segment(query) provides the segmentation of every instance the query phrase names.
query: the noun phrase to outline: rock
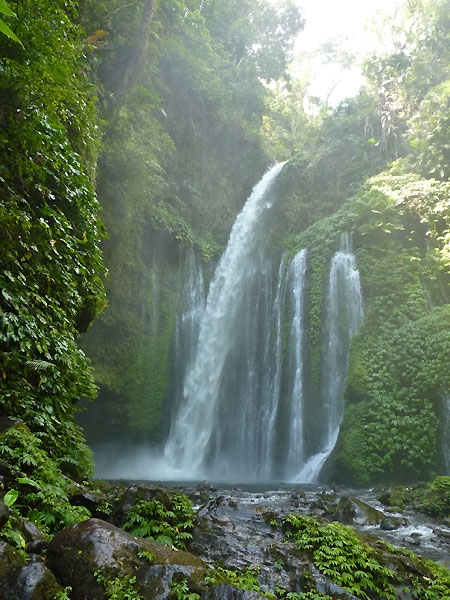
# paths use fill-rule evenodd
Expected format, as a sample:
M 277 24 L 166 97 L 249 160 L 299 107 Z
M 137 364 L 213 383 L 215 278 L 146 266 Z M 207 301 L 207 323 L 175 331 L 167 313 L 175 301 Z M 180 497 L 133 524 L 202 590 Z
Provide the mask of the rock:
M 197 489 L 200 492 L 215 492 L 218 490 L 212 486 L 206 481 L 203 481 L 198 484 Z
M 393 488 L 385 489 L 378 493 L 377 496 L 378 501 L 385 506 L 398 508 L 398 512 L 403 510 L 404 506 L 404 502 L 405 488 L 399 487 Z
M 252 590 L 244 590 L 238 589 L 230 585 L 219 585 L 206 592 L 201 598 L 201 600 L 260 600 L 264 598 L 264 596 L 257 592 Z
M 314 583 L 318 592 L 330 596 L 332 596 L 333 600 L 361 600 L 361 599 L 351 594 L 341 587 L 334 583 L 325 576 L 318 571 L 315 567 L 313 567 L 311 579 Z
M 408 543 L 412 545 L 419 546 L 421 543 L 421 535 L 417 532 L 413 532 L 408 536 L 403 538 L 403 541 Z
M 357 499 L 345 496 L 343 496 L 340 500 L 336 508 L 335 517 L 339 522 L 346 525 L 356 523 L 360 525 L 378 525 L 385 517 L 384 513 Z
M 0 501 L 0 529 L 5 525 L 8 520 L 11 513 L 10 509 L 8 508 L 4 502 Z
M 25 563 L 25 559 L 18 554 L 11 545 L 5 542 L 0 542 L 0 582 L 5 577 L 8 572 L 12 569 L 23 566 Z
M 160 502 L 166 507 L 170 507 L 170 496 L 167 490 L 162 488 L 139 485 L 133 485 L 126 488 L 121 495 L 114 511 L 112 520 L 116 526 L 120 526 L 124 523 L 129 512 L 131 511 L 132 507 L 140 501 L 158 500 Z
M 81 506 L 87 508 L 95 517 L 103 516 L 107 513 L 112 512 L 112 505 L 109 501 L 107 496 L 99 492 L 93 492 L 83 488 L 81 488 L 71 495 L 69 499 L 70 504 L 74 506 Z
M 384 510 L 389 513 L 403 513 L 404 509 L 398 506 L 392 506 L 384 508 L 386 509 Z
M 24 519 L 20 519 L 19 525 L 18 529 L 24 538 L 27 543 L 36 542 L 45 540 L 45 537 L 41 530 L 32 522 L 28 521 Z
M 72 587 L 71 600 L 103 600 L 106 596 L 104 584 L 93 574 L 100 571 L 103 581 L 110 581 L 117 578 L 126 583 L 128 577 L 136 576 L 135 590 L 146 600 L 165 600 L 170 592 L 170 584 L 175 576 L 182 579 L 204 570 L 205 566 L 202 560 L 186 552 L 173 550 L 156 542 L 135 537 L 115 526 L 99 519 L 91 519 L 67 528 L 58 533 L 49 546 L 47 554 L 47 564 L 62 585 Z
M 407 525 L 407 519 L 400 517 L 394 517 L 390 516 L 383 518 L 380 522 L 380 529 L 387 531 L 392 531 L 397 529 L 400 527 Z
M 4 417 L 0 418 L 0 434 L 9 429 L 20 423 L 21 423 L 21 421 L 10 417 Z
M 0 579 L 0 600 L 53 600 L 63 593 L 63 590 L 56 580 L 50 570 L 46 568 L 43 562 L 36 562 L 17 568 L 11 569 L 8 574 Z
M 25 549 L 28 554 L 33 554 L 38 555 L 42 554 L 47 551 L 49 543 L 49 541 L 44 539 L 45 540 L 37 540 L 30 542 L 26 545 Z
M 327 507 L 321 497 L 314 499 L 310 504 L 310 509 L 315 512 L 320 511 L 327 512 Z
M 450 531 L 447 531 L 440 528 L 434 528 L 433 531 L 434 534 L 450 543 Z

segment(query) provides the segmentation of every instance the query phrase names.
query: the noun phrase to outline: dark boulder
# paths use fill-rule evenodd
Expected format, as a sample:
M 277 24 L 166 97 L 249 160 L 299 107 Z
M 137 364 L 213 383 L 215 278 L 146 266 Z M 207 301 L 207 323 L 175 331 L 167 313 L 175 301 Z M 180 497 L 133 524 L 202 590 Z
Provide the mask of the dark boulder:
M 314 566 L 311 573 L 311 580 L 314 584 L 318 592 L 331 597 L 335 600 L 362 600 L 355 596 L 333 582 L 324 575 L 320 573 Z
M 99 517 L 111 512 L 113 507 L 106 495 L 99 492 L 95 492 L 82 488 L 75 491 L 69 498 L 70 504 L 74 506 L 81 506 L 88 509 L 95 517 Z
M 133 485 L 125 488 L 116 504 L 114 511 L 112 515 L 111 521 L 118 526 L 122 526 L 134 505 L 141 501 L 147 501 L 156 500 L 162 503 L 168 509 L 171 505 L 171 497 L 169 493 L 166 489 L 155 487 L 139 485 Z
M 102 600 L 107 597 L 106 590 L 107 583 L 118 579 L 128 585 L 133 577 L 137 577 L 133 585 L 136 592 L 146 600 L 165 600 L 170 592 L 170 584 L 173 579 L 187 578 L 204 570 L 205 565 L 202 560 L 186 552 L 173 550 L 162 544 L 136 537 L 111 524 L 99 519 L 91 519 L 62 530 L 49 545 L 47 556 L 47 564 L 62 585 L 72 587 L 71 600 Z

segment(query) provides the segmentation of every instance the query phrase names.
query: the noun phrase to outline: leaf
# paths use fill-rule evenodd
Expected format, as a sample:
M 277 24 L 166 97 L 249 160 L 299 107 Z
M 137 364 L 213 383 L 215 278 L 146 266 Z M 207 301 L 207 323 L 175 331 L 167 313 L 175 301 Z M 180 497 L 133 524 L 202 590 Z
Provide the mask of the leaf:
M 15 503 L 17 499 L 19 494 L 18 491 L 13 489 L 13 490 L 8 491 L 5 495 L 3 499 L 4 504 L 8 507 L 10 507 Z
M 0 20 L 0 32 L 1 32 L 14 41 L 18 42 L 19 44 L 23 46 L 22 42 L 20 40 L 16 35 L 6 24 L 1 18 Z
M 26 544 L 26 542 L 24 538 L 19 532 L 13 530 L 8 533 L 8 537 L 12 539 L 17 545 L 19 547 L 25 548 Z
M 0 12 L 8 16 L 16 17 L 16 14 L 10 9 L 5 0 L 0 0 Z
M 55 364 L 52 363 L 47 361 L 39 360 L 29 360 L 31 361 L 26 361 L 26 365 L 31 367 L 35 370 L 37 371 L 46 370 L 50 368 L 55 367 Z
M 40 488 L 39 484 L 32 480 L 26 477 L 22 477 L 24 478 L 19 478 L 17 479 L 17 483 L 30 485 L 40 489 Z

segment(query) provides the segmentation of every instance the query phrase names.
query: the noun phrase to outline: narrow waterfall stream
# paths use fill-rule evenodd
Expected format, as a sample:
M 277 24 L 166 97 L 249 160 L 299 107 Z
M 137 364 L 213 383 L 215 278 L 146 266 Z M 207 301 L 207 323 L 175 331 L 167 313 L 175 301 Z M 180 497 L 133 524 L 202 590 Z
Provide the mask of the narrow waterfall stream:
M 289 429 L 289 442 L 287 460 L 285 473 L 288 479 L 295 477 L 298 471 L 299 465 L 303 465 L 305 452 L 304 445 L 304 404 L 303 399 L 304 357 L 303 353 L 304 337 L 304 300 L 305 280 L 307 264 L 307 249 L 302 249 L 294 258 L 289 267 L 291 278 L 291 291 L 294 309 L 289 342 L 289 351 L 291 378 L 290 387 L 291 391 L 289 401 L 290 410 Z
M 198 260 L 191 247 L 186 252 L 184 264 L 183 277 L 184 283 L 181 298 L 182 309 L 176 315 L 174 331 L 173 357 L 172 361 L 175 366 L 172 376 L 172 383 L 173 411 L 177 408 L 182 400 L 184 381 L 192 366 L 196 354 L 201 320 L 205 309 L 205 286 L 201 261 Z
M 345 232 L 340 235 L 338 251 L 333 255 L 330 266 L 324 328 L 325 333 L 321 365 L 321 384 L 322 408 L 320 417 L 322 428 L 319 451 L 308 459 L 294 480 L 298 482 L 315 482 L 323 465 L 331 453 L 336 443 L 344 411 L 344 400 L 343 395 L 348 367 L 349 344 L 351 339 L 364 317 L 359 274 L 351 248 L 350 234 Z

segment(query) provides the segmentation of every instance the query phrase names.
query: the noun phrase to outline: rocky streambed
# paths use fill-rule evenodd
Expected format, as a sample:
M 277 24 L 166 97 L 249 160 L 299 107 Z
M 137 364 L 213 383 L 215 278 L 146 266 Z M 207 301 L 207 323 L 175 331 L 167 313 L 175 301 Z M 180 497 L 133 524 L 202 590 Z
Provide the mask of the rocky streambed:
M 99 483 L 100 491 L 77 488 L 70 502 L 90 509 L 93 518 L 63 529 L 50 541 L 25 520 L 21 526 L 26 543 L 25 552 L 14 549 L 8 542 L 0 542 L 0 600 L 255 600 L 264 597 L 293 600 L 442 599 L 450 599 L 450 546 L 450 529 L 447 522 L 436 521 L 411 508 L 395 506 L 396 494 L 389 490 L 367 491 L 297 487 L 274 489 L 216 486 L 203 482 L 194 486 L 166 486 L 141 483 Z M 191 528 L 180 506 L 181 491 L 191 499 L 194 509 Z M 161 523 L 175 513 L 184 515 L 185 523 L 173 526 L 170 534 Z M 186 541 L 186 550 L 174 549 L 174 540 Z M 146 530 L 159 538 L 160 542 L 142 537 Z M 152 513 L 141 512 L 138 507 L 145 507 Z M 390 544 L 408 549 L 400 551 Z

